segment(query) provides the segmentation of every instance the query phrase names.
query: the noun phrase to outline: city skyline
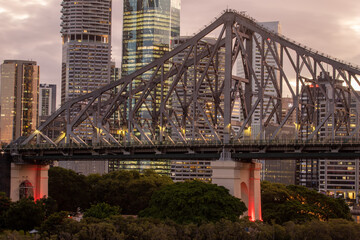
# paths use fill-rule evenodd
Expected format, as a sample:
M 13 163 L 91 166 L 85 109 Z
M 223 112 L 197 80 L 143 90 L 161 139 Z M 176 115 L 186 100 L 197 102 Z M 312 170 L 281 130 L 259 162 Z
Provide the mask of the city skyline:
M 248 15 L 259 21 L 280 21 L 284 35 L 305 45 L 343 60 L 360 65 L 360 47 L 357 43 L 360 39 L 360 18 L 356 17 L 356 10 L 360 3 L 355 1 L 348 1 L 340 4 L 323 0 L 315 2 L 306 1 L 284 4 L 281 0 L 272 1 L 271 5 L 262 0 L 254 2 L 250 1 L 240 1 L 229 0 L 220 2 L 214 1 L 207 1 L 201 0 L 194 2 L 183 0 L 181 4 L 181 35 L 192 35 L 208 24 L 226 8 L 234 9 L 238 11 L 246 11 Z M 61 58 L 60 21 L 61 0 L 29 0 L 25 3 L 19 0 L 9 1 L 0 0 L 1 4 L 0 11 L 0 24 L 2 31 L 0 49 L 0 61 L 12 59 L 35 60 L 41 67 L 41 83 L 56 84 L 60 87 L 61 75 Z M 112 39 L 112 57 L 116 62 L 117 66 L 120 66 L 121 55 L 122 21 L 122 0 L 113 0 Z

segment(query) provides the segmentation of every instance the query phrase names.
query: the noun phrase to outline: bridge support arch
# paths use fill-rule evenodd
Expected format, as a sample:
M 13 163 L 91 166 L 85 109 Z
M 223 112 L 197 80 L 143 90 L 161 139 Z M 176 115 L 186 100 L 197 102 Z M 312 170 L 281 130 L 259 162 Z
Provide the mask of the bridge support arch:
M 213 171 L 212 182 L 213 183 L 227 188 L 233 196 L 239 198 L 247 205 L 248 211 L 243 215 L 247 215 L 251 221 L 262 220 L 261 207 L 261 200 L 260 177 L 261 163 L 253 162 L 245 162 L 229 160 L 221 160 L 217 161 L 212 161 L 211 166 Z
M 18 201 L 21 197 L 21 195 L 26 196 L 32 196 L 36 200 L 48 195 L 48 173 L 49 165 L 19 164 L 11 163 L 10 174 L 10 197 L 12 201 Z

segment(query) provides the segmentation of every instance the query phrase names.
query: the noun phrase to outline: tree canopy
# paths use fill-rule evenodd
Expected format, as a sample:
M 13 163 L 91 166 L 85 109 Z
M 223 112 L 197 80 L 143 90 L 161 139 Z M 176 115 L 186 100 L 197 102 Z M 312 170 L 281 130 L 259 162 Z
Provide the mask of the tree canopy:
M 10 207 L 11 202 L 10 198 L 7 197 L 5 193 L 1 192 L 0 193 L 0 228 L 1 230 L 4 226 L 5 222 L 5 218 L 4 216 L 6 212 Z
M 132 215 L 136 215 L 141 210 L 146 208 L 154 191 L 165 185 L 174 183 L 169 177 L 160 175 L 150 170 L 146 170 L 142 173 L 135 171 L 127 171 L 121 170 L 102 175 L 94 174 L 87 176 L 77 174 L 71 170 L 56 167 L 49 170 L 49 195 L 57 201 L 59 210 L 74 211 L 79 207 L 83 210 L 88 208 L 92 205 L 104 202 L 112 206 L 117 206 L 121 208 L 123 214 Z
M 90 201 L 89 188 L 86 181 L 86 177 L 84 175 L 78 174 L 73 171 L 58 167 L 54 167 L 49 169 L 48 176 L 49 174 L 48 190 L 49 196 L 56 200 L 59 210 L 72 211 L 76 211 L 78 207 L 85 209 L 90 206 L 89 201 Z
M 42 222 L 45 218 L 45 215 L 43 207 L 41 204 L 36 204 L 32 198 L 23 198 L 16 202 L 11 203 L 10 208 L 6 211 L 5 216 L 5 225 L 8 229 L 23 230 L 28 231 L 34 229 L 34 227 L 40 226 Z
M 227 219 L 234 221 L 238 219 L 240 215 L 247 210 L 245 204 L 239 199 L 230 195 L 228 189 L 213 184 L 196 181 L 188 181 L 184 182 L 179 182 L 172 185 L 165 186 L 158 191 L 154 192 L 149 204 L 149 207 L 139 213 L 141 217 L 152 217 L 162 219 L 170 219 L 178 223 L 190 223 L 215 222 L 221 219 Z
M 109 218 L 111 216 L 120 214 L 120 208 L 117 206 L 112 206 L 108 204 L 104 203 L 99 203 L 95 205 L 93 205 L 88 209 L 86 210 L 84 214 L 84 218 L 91 217 L 101 219 Z
M 300 223 L 312 220 L 328 220 L 332 218 L 341 218 L 351 220 L 350 209 L 343 199 L 332 198 L 302 186 L 291 185 L 287 186 L 280 184 L 272 183 L 265 181 L 261 183 L 262 209 L 262 213 L 264 221 L 269 222 L 274 221 L 279 224 L 289 221 L 293 221 L 297 223 Z
M 122 214 L 131 215 L 137 215 L 139 212 L 147 207 L 153 192 L 159 189 L 164 185 L 173 184 L 172 180 L 166 176 L 162 176 L 150 170 L 145 170 L 142 174 L 137 171 L 116 171 L 100 176 L 88 176 L 88 181 L 90 186 L 92 199 L 92 204 L 104 202 L 113 206 L 119 206 L 122 210 Z

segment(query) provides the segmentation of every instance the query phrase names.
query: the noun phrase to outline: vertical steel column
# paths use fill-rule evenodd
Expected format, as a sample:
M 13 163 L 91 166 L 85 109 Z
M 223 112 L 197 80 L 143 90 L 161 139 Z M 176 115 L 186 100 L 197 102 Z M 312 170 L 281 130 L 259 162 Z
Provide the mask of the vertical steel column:
M 195 141 L 196 125 L 196 103 L 195 99 L 197 99 L 196 87 L 197 79 L 197 53 L 198 43 L 197 41 L 194 45 L 194 52 L 193 71 L 193 83 L 192 89 L 193 87 L 192 94 L 192 95 L 196 97 L 193 97 L 193 101 L 192 120 L 192 140 Z
M 164 94 L 165 96 L 164 89 L 164 64 L 162 64 L 161 69 L 161 84 L 160 82 L 161 88 L 161 98 L 160 109 L 159 113 L 160 115 L 159 130 L 160 128 L 159 142 L 162 143 L 164 136 L 164 132 L 165 130 L 163 118 L 164 118 L 164 112 L 166 107 L 164 102 Z
M 226 25 L 225 48 L 225 63 L 224 96 L 224 137 L 223 142 L 225 143 L 229 143 L 230 141 L 231 125 L 231 95 L 232 67 L 232 31 L 233 19 L 231 15 L 229 14 L 227 19 L 226 20 Z
M 356 168 L 355 175 L 355 192 L 356 204 L 360 203 L 359 202 L 359 170 L 358 172 L 359 166 L 359 159 L 355 159 L 355 170 Z
M 72 129 L 72 127 L 70 121 L 70 106 L 66 109 L 65 113 L 66 129 L 65 141 L 63 142 L 66 144 L 70 143 L 70 136 Z
M 258 89 L 258 98 L 260 98 L 260 128 L 259 126 L 260 132 L 260 140 L 264 140 L 265 138 L 264 132 L 265 130 L 263 124 L 264 126 L 264 114 L 266 115 L 266 113 L 264 113 L 264 100 L 265 87 L 264 83 L 265 79 L 265 68 L 264 64 L 266 64 L 265 47 L 265 41 L 263 36 L 261 36 L 261 49 L 259 49 L 261 56 L 261 74 L 260 85 L 260 89 Z
M 128 114 L 127 118 L 128 126 L 128 134 L 127 139 L 128 137 L 128 143 L 131 143 L 132 125 L 133 116 L 132 115 L 132 91 L 133 83 L 134 79 L 133 78 L 128 87 L 129 89 L 128 105 Z
M 254 80 L 252 75 L 252 71 L 250 71 L 250 66 L 247 65 L 247 69 L 249 70 L 245 71 L 249 74 L 245 77 L 250 81 L 246 84 L 245 85 L 245 100 L 246 108 L 249 115 L 249 112 L 252 108 L 252 102 L 253 92 L 252 88 L 253 82 Z M 252 41 L 254 33 L 252 32 L 247 34 L 249 34 L 249 39 L 246 39 L 246 57 L 248 60 L 247 64 L 248 63 L 252 64 L 253 62 L 253 41 Z M 251 126 L 252 118 L 252 116 L 249 121 L 248 125 Z
M 299 69 L 300 64 L 299 53 L 296 53 L 296 85 L 295 100 L 294 104 L 296 107 L 296 129 L 297 133 L 295 137 L 296 137 L 296 140 L 299 139 L 299 134 L 301 134 L 301 128 L 299 127 L 301 116 L 301 111 L 299 111 L 299 91 L 300 73 L 300 67 Z M 306 137 L 307 139 L 307 136 Z
M 283 80 L 284 78 L 283 71 L 281 70 L 280 73 L 279 79 L 280 83 L 280 91 L 281 97 L 279 101 L 281 102 L 279 111 L 279 115 L 280 119 L 279 122 L 280 124 L 283 120 L 282 113 L 282 109 L 283 101 L 282 103 L 283 93 Z M 283 46 L 280 46 L 279 59 L 280 66 L 277 67 L 280 69 L 284 68 L 282 67 L 284 66 L 283 64 L 284 60 L 283 53 Z
M 335 133 L 336 130 L 335 125 L 335 117 L 336 105 L 335 100 L 336 82 L 336 71 L 334 67 L 333 69 L 333 76 L 334 77 L 330 78 L 330 85 L 332 90 L 331 94 L 331 98 L 329 103 L 330 105 L 330 110 L 332 114 L 332 128 L 332 139 L 334 142 L 336 134 Z

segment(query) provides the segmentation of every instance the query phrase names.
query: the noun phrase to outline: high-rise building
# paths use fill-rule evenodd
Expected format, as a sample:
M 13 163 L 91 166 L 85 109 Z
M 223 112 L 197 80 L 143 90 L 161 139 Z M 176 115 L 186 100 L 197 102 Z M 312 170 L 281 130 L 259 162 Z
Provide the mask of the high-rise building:
M 69 100 L 91 92 L 101 87 L 110 83 L 111 61 L 111 34 L 112 0 L 62 0 L 61 32 L 62 36 L 62 71 L 61 94 L 61 104 Z M 107 162 L 103 161 L 70 161 L 58 163 L 62 167 L 68 168 L 86 175 L 92 173 L 103 173 L 107 171 Z M 93 129 L 89 120 L 83 123 L 76 129 L 84 142 L 91 141 Z
M 39 93 L 39 111 L 40 123 L 44 122 L 47 118 L 49 116 L 56 111 L 56 85 L 54 84 L 40 84 Z
M 180 36 L 180 0 L 124 0 L 123 21 L 123 36 L 122 75 L 125 76 L 159 58 L 170 50 L 172 40 Z
M 166 53 L 170 51 L 172 41 L 180 35 L 180 0 L 124 0 L 123 8 L 123 47 L 122 64 L 121 68 L 122 76 L 126 76 L 143 67 L 155 60 L 161 57 Z M 118 169 L 135 169 L 141 171 L 145 169 L 154 169 L 157 173 L 170 174 L 170 166 L 168 160 L 160 161 L 140 160 L 142 161 L 109 161 L 109 170 L 112 171 Z M 135 116 L 143 121 L 151 121 L 151 117 L 147 113 L 146 109 L 140 108 L 139 114 Z M 147 72 L 133 80 L 132 87 L 136 89 L 137 83 L 150 78 L 151 73 Z M 141 138 L 140 133 L 134 133 L 140 140 Z M 143 129 L 146 133 L 150 129 Z M 165 71 L 168 70 L 168 66 L 165 66 Z M 165 88 L 169 85 L 167 81 Z M 134 96 L 134 100 L 139 96 Z
M 40 69 L 35 61 L 11 60 L 5 60 L 1 67 L 0 82 L 1 86 L 0 91 L 0 142 L 4 143 L 8 143 L 22 136 L 25 136 L 36 130 L 38 122 L 38 103 L 39 81 L 39 73 Z
M 124 0 L 123 21 L 123 44 L 122 67 L 121 65 L 122 76 L 126 76 L 143 67 L 155 60 L 161 57 L 170 50 L 172 42 L 175 38 L 179 37 L 180 31 L 180 0 Z M 152 111 L 153 105 L 150 98 L 146 100 L 151 109 L 149 109 L 143 105 L 138 113 L 136 117 L 141 121 L 151 123 L 151 117 L 148 110 Z M 150 79 L 152 72 L 148 71 L 132 81 L 132 88 L 136 88 L 141 81 Z M 169 81 L 166 81 L 163 86 L 164 90 L 168 89 Z M 133 96 L 133 103 L 141 96 L 141 94 Z M 140 132 L 135 132 L 135 136 L 142 139 Z M 165 73 L 170 67 L 165 64 L 164 69 Z M 150 129 L 142 129 L 146 132 L 150 132 Z
M 63 0 L 62 4 L 61 30 L 63 46 L 62 49 L 62 72 L 61 95 L 61 102 L 62 104 L 68 100 L 93 91 L 109 83 L 110 79 L 111 47 L 111 24 L 112 0 Z

